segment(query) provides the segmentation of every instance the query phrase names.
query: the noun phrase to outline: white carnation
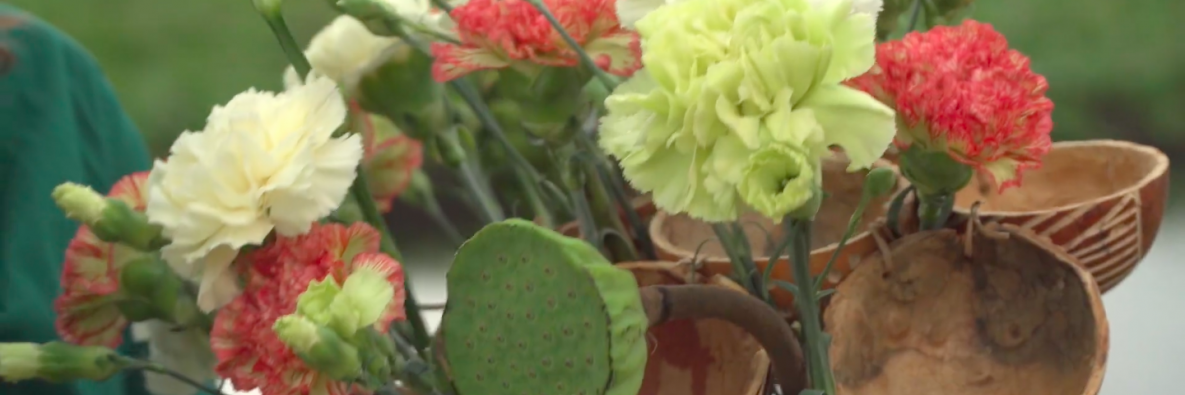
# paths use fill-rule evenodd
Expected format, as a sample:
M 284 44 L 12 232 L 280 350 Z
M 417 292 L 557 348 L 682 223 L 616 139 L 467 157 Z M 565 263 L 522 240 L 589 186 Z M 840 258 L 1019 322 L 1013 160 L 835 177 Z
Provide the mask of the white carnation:
M 228 268 L 242 246 L 260 244 L 273 230 L 282 235 L 291 236 L 307 232 L 312 223 L 326 216 L 340 205 L 356 175 L 356 168 L 362 156 L 361 140 L 356 135 L 334 138 L 333 133 L 344 122 L 347 109 L 333 80 L 311 76 L 306 84 L 279 94 L 252 90 L 239 94 L 224 106 L 214 108 L 203 131 L 183 133 L 173 144 L 168 161 L 156 161 L 148 180 L 149 196 L 146 212 L 151 222 L 161 225 L 171 243 L 162 249 L 162 256 L 182 275 L 200 276 L 199 306 L 208 311 L 228 303 L 239 291 L 235 276 Z
M 383 54 L 385 50 L 396 43 L 399 39 L 378 36 L 370 32 L 364 24 L 353 17 L 340 15 L 313 37 L 305 53 L 315 73 L 327 77 L 349 89 L 356 85 L 363 72 L 373 67 Z M 284 81 L 288 90 L 300 84 L 300 80 L 293 68 L 289 67 L 285 72 Z

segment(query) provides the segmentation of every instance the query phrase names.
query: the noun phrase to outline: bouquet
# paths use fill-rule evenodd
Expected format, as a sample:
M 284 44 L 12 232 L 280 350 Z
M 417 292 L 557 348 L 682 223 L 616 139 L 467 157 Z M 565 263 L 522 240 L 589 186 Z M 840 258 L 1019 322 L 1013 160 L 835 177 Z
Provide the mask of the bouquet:
M 499 0 L 330 0 L 339 16 L 302 49 L 285 26 L 280 0 L 253 0 L 290 62 L 283 92 L 248 90 L 213 108 L 203 130 L 184 132 L 151 171 L 129 174 L 105 194 L 66 182 L 51 197 L 81 226 L 65 254 L 56 326 L 62 342 L 0 344 L 0 378 L 7 380 L 104 380 L 123 369 L 148 371 L 150 390 L 161 394 L 222 393 L 208 384 L 223 377 L 237 389 L 272 395 L 432 394 L 717 394 L 1092 393 L 1098 389 L 1107 348 L 1095 268 L 1083 263 L 1105 227 L 1131 223 L 1119 213 L 1070 235 L 1048 219 L 1082 224 L 1091 204 L 1027 217 L 1009 209 L 1006 200 L 1026 192 L 1047 157 L 1057 158 L 1047 81 L 991 25 L 963 18 L 968 0 Z M 458 246 L 448 274 L 449 296 L 441 327 L 430 333 L 383 216 L 396 203 L 420 207 Z M 149 327 L 152 358 L 139 360 L 112 351 L 131 322 Z M 485 226 L 470 236 L 459 231 L 437 201 L 445 194 L 463 199 Z M 1131 171 L 1148 180 L 1123 191 L 1154 197 L 1164 154 L 1133 148 L 1153 164 Z M 1144 199 L 1135 208 L 1156 211 L 1157 201 Z

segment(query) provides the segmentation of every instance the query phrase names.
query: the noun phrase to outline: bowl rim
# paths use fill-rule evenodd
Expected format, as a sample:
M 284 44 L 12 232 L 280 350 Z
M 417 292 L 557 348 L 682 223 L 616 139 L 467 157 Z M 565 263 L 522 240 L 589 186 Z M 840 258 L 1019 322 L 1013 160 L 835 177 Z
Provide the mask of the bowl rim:
M 1168 171 L 1170 162 L 1166 154 L 1157 148 L 1152 146 L 1127 141 L 1110 139 L 1097 139 L 1094 140 L 1068 141 L 1056 142 L 1051 145 L 1051 151 L 1058 149 L 1092 147 L 1107 147 L 1142 153 L 1153 158 L 1155 163 L 1151 171 L 1135 183 L 1106 195 L 1078 202 L 1036 210 L 1020 211 L 988 210 L 978 209 L 979 216 L 1002 217 L 1023 217 L 1038 213 L 1046 213 L 1067 211 L 1089 205 L 1094 205 L 1126 195 L 1139 190 L 1163 176 Z M 965 215 L 970 213 L 971 205 L 962 206 L 956 201 L 953 211 L 957 213 Z
M 650 222 L 648 229 L 651 240 L 656 250 L 663 250 L 688 256 L 694 255 L 695 251 L 676 246 L 662 231 L 666 220 L 673 215 L 676 215 L 656 207 L 656 211 Z M 909 187 L 909 182 L 900 172 L 896 164 L 882 158 L 875 161 L 869 169 L 878 168 L 892 169 L 897 178 L 897 184 L 894 189 L 895 194 Z M 871 237 L 872 232 L 876 230 L 875 222 L 866 229 L 856 232 L 846 241 L 845 246 L 850 246 L 861 240 Z M 809 251 L 812 256 L 821 253 L 831 253 L 838 249 L 839 240 Z M 730 261 L 728 257 L 701 254 L 700 259 L 707 263 L 726 263 Z M 761 254 L 755 254 L 754 258 L 759 264 L 762 260 L 767 261 L 776 258 L 765 256 Z M 890 204 L 891 201 L 884 204 Z M 660 235 L 664 237 L 655 237 Z

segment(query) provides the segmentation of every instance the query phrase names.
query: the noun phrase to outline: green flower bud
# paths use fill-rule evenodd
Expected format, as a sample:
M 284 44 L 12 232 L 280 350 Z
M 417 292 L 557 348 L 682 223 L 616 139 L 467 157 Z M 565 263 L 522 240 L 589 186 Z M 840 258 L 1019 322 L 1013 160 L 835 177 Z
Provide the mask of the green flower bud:
M 398 198 L 414 207 L 424 207 L 430 199 L 435 199 L 432 183 L 428 177 L 421 169 L 417 169 L 411 174 L 411 179 L 407 188 Z
M 436 146 L 440 155 L 440 159 L 443 164 L 451 168 L 458 168 L 466 161 L 467 154 L 457 133 L 451 132 L 447 132 L 435 135 Z
M 116 305 L 131 321 L 142 321 L 153 318 L 185 326 L 201 323 L 206 319 L 197 307 L 195 301 L 183 292 L 184 282 L 165 262 L 154 256 L 147 256 L 128 263 L 122 269 L 120 275 L 120 291 L 127 298 Z
M 936 196 L 952 195 L 966 186 L 970 181 L 974 173 L 972 168 L 951 158 L 947 152 L 940 150 L 925 150 L 915 145 L 906 150 L 899 158 L 899 167 L 904 177 L 908 179 L 921 195 Z
M 55 202 L 68 218 L 79 221 L 89 226 L 95 223 L 99 222 L 108 203 L 106 198 L 89 187 L 71 182 L 67 182 L 58 186 L 52 191 L 51 195 Z
M 67 217 L 82 222 L 102 241 L 124 244 L 143 251 L 156 251 L 167 243 L 161 232 L 161 227 L 149 223 L 146 214 L 134 210 L 121 200 L 103 197 L 88 187 L 72 183 L 64 183 L 54 189 L 52 196 L 59 207 L 65 212 Z
M 404 42 L 398 41 L 392 45 L 386 62 L 363 74 L 359 81 L 357 96 L 362 107 L 369 112 L 381 114 L 398 123 L 403 121 L 408 126 L 404 132 L 415 139 L 423 141 L 436 132 L 442 130 L 451 124 L 447 111 L 443 86 L 431 78 L 432 57 L 416 50 Z
M 897 180 L 897 176 L 895 172 L 888 168 L 874 168 L 867 173 L 862 193 L 868 198 L 874 198 L 888 195 L 892 193 L 896 185 Z
M 274 18 L 280 15 L 283 0 L 253 0 L 253 3 L 256 9 L 267 18 Z
M 17 382 L 30 379 L 37 378 L 40 367 L 40 363 L 41 345 L 33 343 L 0 343 L 0 378 L 7 382 Z
M 312 321 L 300 315 L 293 314 L 282 317 L 274 323 L 273 329 L 279 338 L 292 349 L 294 353 L 313 369 L 338 381 L 352 381 L 358 378 L 362 368 L 357 348 L 345 341 L 332 330 L 326 327 L 317 325 Z
M 125 367 L 113 350 L 104 347 L 90 346 L 78 346 L 61 342 L 52 342 L 44 344 L 24 343 L 0 343 L 0 376 L 4 381 L 13 382 L 31 379 L 39 379 L 55 383 L 82 379 L 96 381 L 106 380 Z

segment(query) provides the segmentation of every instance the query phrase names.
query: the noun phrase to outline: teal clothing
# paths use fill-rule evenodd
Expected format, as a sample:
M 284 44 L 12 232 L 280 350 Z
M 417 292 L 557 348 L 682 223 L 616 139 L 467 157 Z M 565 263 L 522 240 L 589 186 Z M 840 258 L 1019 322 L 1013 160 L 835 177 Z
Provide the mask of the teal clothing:
M 53 303 L 60 291 L 59 278 L 65 249 L 80 225 L 65 217 L 50 198 L 51 190 L 61 183 L 70 181 L 93 186 L 98 191 L 105 192 L 125 174 L 150 169 L 150 157 L 136 128 L 117 102 L 112 89 L 93 58 L 78 44 L 46 23 L 9 5 L 0 4 L 0 45 L 10 53 L 10 66 L 0 77 L 0 342 L 45 342 L 58 340 L 54 326 Z M 0 383 L 0 395 L 144 395 L 141 375 L 122 374 L 104 382 L 74 382 L 58 384 L 30 381 L 14 384 Z M 144 347 L 131 344 L 129 336 L 120 351 L 131 354 L 142 353 Z

